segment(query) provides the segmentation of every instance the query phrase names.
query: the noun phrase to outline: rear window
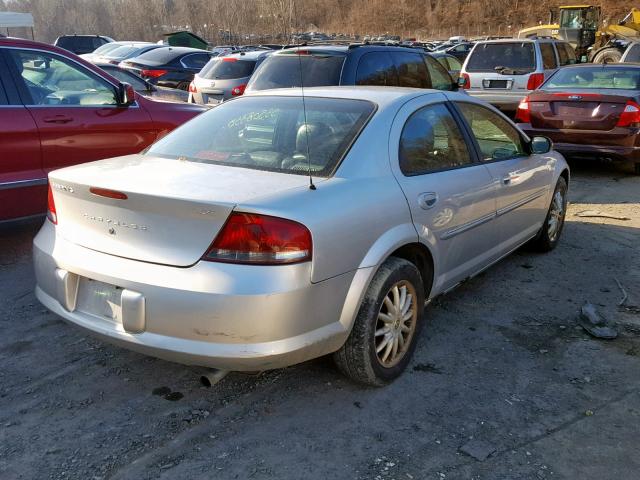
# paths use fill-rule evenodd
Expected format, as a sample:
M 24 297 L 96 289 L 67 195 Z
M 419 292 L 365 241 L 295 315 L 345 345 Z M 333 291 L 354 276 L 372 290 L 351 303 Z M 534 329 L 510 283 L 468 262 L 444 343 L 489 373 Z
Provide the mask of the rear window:
M 96 54 L 105 54 L 108 52 L 114 51 L 116 49 L 121 47 L 122 45 L 121 44 L 112 42 L 113 43 L 107 43 L 97 48 L 93 53 Z
M 233 57 L 218 57 L 208 62 L 198 75 L 205 79 L 215 80 L 216 79 L 222 80 L 227 79 L 237 79 L 250 76 L 254 69 L 256 64 L 256 60 L 243 60 Z
M 310 169 L 314 176 L 329 176 L 360 132 L 376 107 L 370 102 L 358 100 L 305 97 L 306 111 L 301 97 L 274 97 L 246 97 L 225 103 L 193 119 L 185 128 L 181 127 L 158 141 L 147 150 L 146 154 L 174 159 L 296 174 L 308 174 Z
M 634 90 L 640 88 L 640 69 L 624 67 L 604 67 L 600 66 L 591 68 L 587 67 L 569 67 L 558 70 L 543 86 L 544 90 L 551 89 L 577 88 L 594 89 Z
M 141 47 L 129 46 L 121 46 L 109 52 L 107 56 L 112 57 L 124 57 L 139 50 L 140 48 Z
M 471 54 L 466 69 L 467 72 L 493 72 L 502 70 L 502 68 L 514 71 L 512 74 L 524 74 L 532 72 L 536 69 L 536 61 L 534 44 L 530 42 L 510 42 L 508 43 L 494 43 L 478 44 Z
M 341 72 L 345 57 L 345 55 L 325 54 L 299 55 L 295 54 L 289 54 L 273 55 L 264 61 L 254 74 L 248 86 L 248 90 L 262 90 L 279 88 L 300 87 L 302 78 L 305 87 L 339 85 Z
M 563 43 L 557 43 L 556 45 L 558 53 L 560 66 L 562 66 L 576 63 L 576 57 L 575 52 L 571 46 L 567 44 Z
M 557 68 L 557 64 L 554 51 L 552 44 L 548 43 L 541 43 L 540 46 L 543 62 L 543 68 L 546 70 L 553 69 Z
M 640 60 L 640 44 L 632 44 L 629 48 L 626 53 L 625 62 L 639 62 Z
M 158 64 L 162 64 L 170 62 L 183 53 L 182 51 L 167 47 L 163 48 L 162 47 L 144 53 L 137 58 L 152 62 L 157 62 Z

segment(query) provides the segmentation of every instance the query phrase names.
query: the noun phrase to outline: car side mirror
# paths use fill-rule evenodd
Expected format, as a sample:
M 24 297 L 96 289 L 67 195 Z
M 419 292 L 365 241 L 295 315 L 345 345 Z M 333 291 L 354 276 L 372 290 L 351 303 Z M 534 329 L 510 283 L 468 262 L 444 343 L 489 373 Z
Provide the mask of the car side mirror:
M 461 76 L 459 76 L 457 80 L 457 87 L 459 88 L 463 88 L 466 82 L 466 81 L 465 77 Z
M 124 82 L 119 84 L 117 91 L 118 91 L 118 105 L 127 107 L 134 103 L 135 99 L 135 92 L 133 87 L 129 84 Z
M 552 150 L 553 145 L 549 138 L 541 136 L 533 137 L 530 143 L 530 149 L 532 154 L 545 154 Z

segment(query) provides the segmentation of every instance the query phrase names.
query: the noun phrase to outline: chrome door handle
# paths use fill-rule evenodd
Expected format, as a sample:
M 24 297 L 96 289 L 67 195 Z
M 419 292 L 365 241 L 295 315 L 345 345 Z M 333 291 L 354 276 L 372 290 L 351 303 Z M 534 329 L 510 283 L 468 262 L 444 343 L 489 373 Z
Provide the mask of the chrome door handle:
M 418 195 L 418 203 L 421 208 L 426 210 L 434 207 L 437 202 L 438 198 L 437 193 L 433 192 L 426 192 Z
M 53 116 L 45 117 L 43 118 L 43 122 L 48 123 L 58 123 L 62 124 L 67 123 L 73 121 L 73 118 L 65 115 L 55 115 Z

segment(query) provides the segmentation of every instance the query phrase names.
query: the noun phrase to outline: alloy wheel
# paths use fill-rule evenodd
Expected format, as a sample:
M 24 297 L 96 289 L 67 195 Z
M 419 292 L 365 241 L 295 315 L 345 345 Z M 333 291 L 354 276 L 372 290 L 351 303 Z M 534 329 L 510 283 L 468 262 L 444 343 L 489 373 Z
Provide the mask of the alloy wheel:
M 389 290 L 383 300 L 377 319 L 374 340 L 376 355 L 379 362 L 383 367 L 390 368 L 398 364 L 409 349 L 416 329 L 417 319 L 416 294 L 415 287 L 405 279 L 394 284 Z
M 565 206 L 564 197 L 561 191 L 559 190 L 554 195 L 549 213 L 548 228 L 547 232 L 550 241 L 555 241 L 561 229 L 564 219 L 564 210 Z

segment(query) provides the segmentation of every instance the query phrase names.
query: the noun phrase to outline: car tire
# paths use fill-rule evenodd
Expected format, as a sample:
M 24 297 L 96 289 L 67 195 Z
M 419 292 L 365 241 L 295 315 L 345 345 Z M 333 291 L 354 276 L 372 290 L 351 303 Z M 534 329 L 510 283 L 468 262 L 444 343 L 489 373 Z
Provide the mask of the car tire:
M 606 48 L 598 52 L 592 59 L 592 63 L 599 64 L 619 63 L 621 61 L 623 53 L 615 47 Z
M 567 181 L 561 176 L 557 182 L 545 220 L 538 234 L 531 243 L 535 250 L 542 252 L 548 252 L 554 249 L 558 244 L 564 225 L 567 203 Z
M 361 304 L 351 332 L 346 342 L 334 355 L 334 359 L 339 369 L 348 377 L 360 383 L 371 386 L 383 386 L 397 378 L 405 369 L 415 349 L 423 318 L 425 296 L 422 276 L 415 264 L 400 258 L 390 257 L 379 268 L 369 286 Z M 402 314 L 394 315 L 397 305 Z

